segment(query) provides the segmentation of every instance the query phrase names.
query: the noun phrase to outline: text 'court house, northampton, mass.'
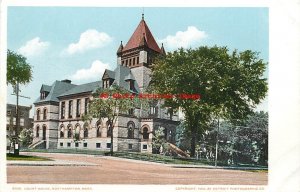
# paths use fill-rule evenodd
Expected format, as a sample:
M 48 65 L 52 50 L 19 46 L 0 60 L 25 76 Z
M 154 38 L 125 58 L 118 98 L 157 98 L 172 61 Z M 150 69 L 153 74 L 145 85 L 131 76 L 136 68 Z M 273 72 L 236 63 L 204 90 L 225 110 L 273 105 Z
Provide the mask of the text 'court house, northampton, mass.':
M 87 113 L 89 100 L 91 99 L 93 91 L 100 87 L 107 88 L 114 83 L 134 93 L 143 93 L 149 84 L 152 71 L 151 67 L 154 57 L 166 53 L 163 46 L 159 47 L 145 21 L 143 15 L 141 20 L 134 32 L 125 46 L 121 43 L 117 51 L 117 66 L 115 70 L 111 71 L 106 69 L 102 77 L 97 81 L 79 85 L 72 84 L 70 80 L 55 81 L 52 85 L 42 85 L 40 91 L 40 97 L 34 102 L 34 141 L 30 148 L 45 148 L 49 149 L 58 148 L 76 148 L 81 149 L 104 150 L 109 151 L 111 143 L 110 141 L 111 131 L 105 122 L 94 119 L 89 123 L 82 121 L 81 116 Z M 169 114 L 165 108 L 161 108 L 159 104 L 150 105 L 147 115 L 140 115 L 139 109 L 129 110 L 128 114 L 123 114 L 119 117 L 113 130 L 113 147 L 114 151 L 127 151 L 152 152 L 152 144 L 153 134 L 159 127 L 163 127 L 165 136 L 168 142 L 175 143 L 175 138 L 176 128 L 179 122 L 178 114 Z M 75 142 L 75 134 L 79 138 L 79 142 Z

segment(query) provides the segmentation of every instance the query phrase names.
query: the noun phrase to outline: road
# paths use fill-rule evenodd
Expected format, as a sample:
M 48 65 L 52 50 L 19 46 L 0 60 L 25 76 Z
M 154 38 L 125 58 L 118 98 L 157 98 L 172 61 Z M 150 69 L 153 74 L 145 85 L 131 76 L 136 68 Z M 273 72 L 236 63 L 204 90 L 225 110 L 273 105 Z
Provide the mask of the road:
M 235 170 L 196 168 L 177 168 L 168 166 L 163 164 L 146 162 L 109 157 L 86 155 L 39 153 L 21 153 L 24 154 L 37 155 L 39 156 L 48 157 L 58 162 L 77 162 L 78 166 L 74 165 L 38 166 L 21 166 L 11 165 L 7 166 L 7 183 L 45 184 L 184 184 L 207 185 L 267 185 L 267 173 L 261 172 L 254 172 Z M 86 166 L 82 165 L 86 163 Z

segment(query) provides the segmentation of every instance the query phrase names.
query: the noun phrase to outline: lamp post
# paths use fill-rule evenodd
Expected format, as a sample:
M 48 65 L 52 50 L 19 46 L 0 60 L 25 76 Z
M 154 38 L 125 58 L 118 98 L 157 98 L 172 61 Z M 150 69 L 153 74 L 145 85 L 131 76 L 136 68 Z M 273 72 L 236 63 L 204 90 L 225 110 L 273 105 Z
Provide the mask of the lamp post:
M 30 99 L 30 97 L 26 97 L 26 96 L 19 95 L 20 90 L 19 89 L 19 84 L 18 81 L 14 87 L 14 93 L 11 95 L 16 95 L 16 121 L 15 138 L 13 139 L 14 151 L 14 155 L 19 155 L 19 134 L 20 120 L 19 103 L 19 97 L 27 98 Z

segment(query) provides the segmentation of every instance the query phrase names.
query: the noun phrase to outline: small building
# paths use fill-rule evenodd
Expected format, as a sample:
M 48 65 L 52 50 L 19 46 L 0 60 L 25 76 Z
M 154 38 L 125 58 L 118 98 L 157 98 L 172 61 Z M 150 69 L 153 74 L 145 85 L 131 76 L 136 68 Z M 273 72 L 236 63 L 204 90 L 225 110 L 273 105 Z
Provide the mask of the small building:
M 16 110 L 16 105 L 12 104 L 7 104 L 7 114 L 6 112 L 7 121 L 6 125 L 7 129 L 6 130 L 7 146 L 10 146 L 11 144 L 11 140 L 9 139 L 15 136 L 16 124 L 17 117 Z M 31 129 L 33 128 L 33 118 L 30 118 L 30 110 L 33 108 L 30 106 L 23 106 L 19 105 L 20 121 L 19 134 L 24 128 Z

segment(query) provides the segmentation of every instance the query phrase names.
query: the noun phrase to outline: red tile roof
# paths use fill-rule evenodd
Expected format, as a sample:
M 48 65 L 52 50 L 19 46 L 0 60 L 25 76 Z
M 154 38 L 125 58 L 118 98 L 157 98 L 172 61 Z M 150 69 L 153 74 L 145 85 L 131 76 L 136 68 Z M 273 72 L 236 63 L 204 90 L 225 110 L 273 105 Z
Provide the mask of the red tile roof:
M 161 51 L 155 40 L 144 19 L 142 19 L 131 37 L 123 49 L 123 51 L 124 51 L 139 47 L 140 45 L 141 39 L 142 41 L 143 36 L 145 36 L 146 42 L 146 46 L 147 44 L 149 48 L 157 52 L 161 52 Z

